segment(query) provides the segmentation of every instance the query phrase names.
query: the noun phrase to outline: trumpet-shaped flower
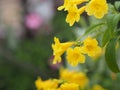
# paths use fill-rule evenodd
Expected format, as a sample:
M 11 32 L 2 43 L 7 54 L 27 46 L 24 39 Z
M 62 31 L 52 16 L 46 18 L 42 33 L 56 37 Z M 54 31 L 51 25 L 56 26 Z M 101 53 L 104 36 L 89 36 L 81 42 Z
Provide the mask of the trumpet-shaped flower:
M 71 3 L 78 5 L 82 4 L 83 3 L 89 1 L 87 0 L 71 0 Z
M 99 57 L 104 54 L 104 49 L 99 50 L 98 52 L 96 52 L 95 56 L 92 56 L 92 58 L 94 61 L 98 60 Z
M 82 88 L 83 89 L 89 82 L 89 80 L 85 73 L 83 72 L 73 71 L 75 70 L 70 71 L 66 69 L 61 69 L 60 72 L 60 79 L 61 79 L 69 83 L 75 83 L 79 85 L 81 89 Z
M 68 8 L 74 7 L 72 6 L 80 4 L 89 0 L 64 0 L 64 4 L 62 6 L 58 7 L 58 10 L 60 10 L 64 9 L 65 11 L 68 10 L 70 9 Z
M 84 86 L 87 86 L 89 82 L 89 80 L 85 73 L 81 72 L 77 72 L 79 73 L 74 74 L 73 79 L 74 81 L 72 82 L 79 84 L 80 88 L 82 88 L 82 89 L 86 87 Z
M 66 22 L 70 24 L 71 27 L 74 23 L 79 21 L 80 20 L 80 16 L 85 10 L 85 6 L 84 6 L 79 9 L 78 9 L 76 5 L 74 5 L 74 6 L 68 9 L 68 13 L 66 18 Z
M 66 59 L 67 57 L 68 63 L 69 63 L 73 66 L 79 65 L 77 64 L 80 63 L 84 63 L 85 61 L 85 56 L 81 54 L 81 48 L 79 47 L 75 47 L 74 49 L 70 48 L 67 49 L 67 54 Z
M 79 85 L 74 83 L 65 83 L 60 86 L 60 90 L 79 90 Z
M 54 40 L 55 44 L 52 44 L 53 53 L 54 57 L 53 64 L 56 64 L 57 62 L 61 62 L 61 56 L 67 49 L 68 48 L 74 44 L 74 42 L 72 42 L 60 43 L 59 39 L 55 37 Z
M 58 10 L 62 10 L 63 9 L 67 10 L 71 5 L 70 4 L 70 0 L 64 0 L 64 4 L 62 6 L 58 7 Z
M 67 69 L 62 69 L 64 68 L 60 69 L 60 73 L 59 76 L 60 74 L 60 79 L 64 81 L 70 82 L 74 79 L 71 78 L 76 74 L 76 71 L 70 71 Z
M 96 55 L 100 52 L 101 52 L 101 49 L 98 45 L 98 43 L 96 39 L 91 39 L 93 38 L 89 37 L 85 39 L 84 42 L 84 46 L 82 48 L 83 53 L 87 54 L 89 54 L 87 55 L 92 57 Z
M 86 11 L 88 15 L 94 15 L 95 17 L 100 19 L 101 18 L 108 12 L 108 5 L 106 1 L 107 0 L 91 0 L 86 6 L 86 10 L 84 11 Z

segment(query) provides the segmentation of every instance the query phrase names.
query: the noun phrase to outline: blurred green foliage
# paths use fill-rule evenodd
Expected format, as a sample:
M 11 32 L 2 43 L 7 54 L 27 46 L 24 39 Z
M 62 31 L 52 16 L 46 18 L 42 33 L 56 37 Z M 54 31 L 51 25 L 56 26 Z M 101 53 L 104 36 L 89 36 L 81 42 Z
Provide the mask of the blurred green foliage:
M 51 45 L 53 42 L 54 35 L 55 36 L 61 38 L 61 41 L 74 40 L 75 38 L 75 36 L 72 30 L 65 22 L 65 13 L 57 12 L 53 19 L 52 24 L 53 30 L 51 34 L 40 34 L 32 38 L 26 38 L 22 39 L 16 49 L 12 50 L 9 47 L 9 43 L 4 43 L 4 46 L 2 42 L 1 44 L 0 59 L 0 90 L 36 90 L 34 83 L 37 77 L 41 75 L 42 79 L 46 79 L 54 77 L 58 77 L 58 70 L 55 70 L 51 69 L 48 63 L 48 61 L 52 55 L 52 50 Z M 9 39 L 8 37 L 6 40 Z M 5 47 L 2 47 L 3 46 Z

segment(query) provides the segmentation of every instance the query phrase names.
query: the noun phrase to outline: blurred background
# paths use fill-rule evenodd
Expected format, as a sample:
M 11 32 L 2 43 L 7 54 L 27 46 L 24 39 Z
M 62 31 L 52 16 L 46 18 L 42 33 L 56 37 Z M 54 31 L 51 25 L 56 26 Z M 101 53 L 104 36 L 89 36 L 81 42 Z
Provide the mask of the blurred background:
M 65 17 L 66 13 L 57 11 L 57 7 L 63 3 L 62 0 L 0 0 L 0 90 L 36 90 L 34 83 L 38 76 L 42 76 L 42 79 L 46 79 L 54 77 L 58 77 L 58 69 L 63 63 L 58 64 L 56 65 L 52 65 L 51 62 L 53 58 L 51 45 L 53 42 L 54 35 L 61 39 L 61 41 L 74 40 L 75 36 L 73 32 L 66 22 L 65 21 Z
M 83 14 L 84 18 L 81 17 L 81 21 L 79 23 L 75 23 L 75 27 L 69 27 L 69 26 L 65 21 L 66 16 L 66 12 L 59 11 L 58 13 L 57 8 L 57 7 L 63 4 L 63 0 L 0 0 L 0 90 L 36 90 L 34 83 L 38 76 L 39 76 L 43 79 L 53 78 L 57 78 L 59 73 L 59 67 L 65 65 L 65 62 L 59 63 L 55 65 L 52 64 L 53 57 L 52 52 L 51 44 L 55 41 L 53 41 L 54 36 L 59 37 L 61 42 L 67 41 L 71 41 L 76 39 L 76 37 L 84 33 L 85 28 L 82 27 L 87 27 L 90 23 L 86 18 L 86 14 Z M 120 77 L 117 78 L 115 74 L 112 73 L 108 71 L 106 72 L 105 64 L 104 60 L 101 60 L 99 65 L 95 62 L 94 64 L 90 62 L 86 62 L 89 63 L 85 66 L 89 69 L 88 75 L 91 76 L 94 74 L 95 83 L 97 79 L 98 80 L 107 88 L 111 88 L 115 89 L 115 87 L 113 84 L 119 84 L 120 78 Z M 111 82 L 114 80 L 116 80 L 116 77 L 118 81 Z M 95 72 L 94 73 L 95 70 L 99 70 Z M 96 65 L 98 66 L 96 69 Z M 103 56 L 102 58 L 99 59 L 103 59 Z M 63 59 L 65 59 L 64 56 Z M 113 89 L 108 89 L 111 90 Z

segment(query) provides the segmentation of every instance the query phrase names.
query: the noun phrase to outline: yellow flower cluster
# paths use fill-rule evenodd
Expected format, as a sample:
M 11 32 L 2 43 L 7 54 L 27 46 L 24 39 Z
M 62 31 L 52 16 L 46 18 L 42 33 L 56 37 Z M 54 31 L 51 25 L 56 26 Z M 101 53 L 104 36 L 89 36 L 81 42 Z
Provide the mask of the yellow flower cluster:
M 35 87 L 36 85 L 37 90 L 87 90 L 86 87 L 88 86 L 89 82 L 89 80 L 87 76 L 84 72 L 72 71 L 70 71 L 66 69 L 62 69 L 61 68 L 60 73 L 59 79 L 55 79 L 41 80 L 41 79 L 39 76 L 38 78 L 35 82 Z M 104 88 L 97 84 L 93 85 L 91 88 L 90 86 L 88 90 L 105 90 Z
M 106 1 L 107 0 L 64 0 L 64 4 L 62 6 L 58 7 L 58 10 L 62 10 L 63 9 L 68 12 L 66 19 L 66 22 L 70 24 L 68 25 L 72 26 L 74 23 L 79 21 L 80 20 L 80 16 L 84 11 L 88 12 L 86 13 L 91 16 L 92 15 L 93 15 L 97 18 L 99 19 L 103 17 L 108 11 L 108 5 Z M 78 9 L 78 4 L 80 6 L 81 5 L 80 9 L 79 7 Z M 85 3 L 87 4 L 84 4 Z
M 70 65 L 75 66 L 79 64 L 77 63 L 85 63 L 85 58 L 84 54 L 86 54 L 91 57 L 93 57 L 97 55 L 99 55 L 97 54 L 101 52 L 101 50 L 100 46 L 98 46 L 98 44 L 97 40 L 90 37 L 88 37 L 82 42 L 81 43 L 82 44 L 78 46 L 78 43 L 79 43 L 81 42 L 71 42 L 60 43 L 59 39 L 55 37 L 54 40 L 55 44 L 52 44 L 54 58 L 53 60 L 53 64 L 56 64 L 57 62 L 61 62 L 61 56 L 66 50 L 66 58 L 69 64 L 72 64 Z

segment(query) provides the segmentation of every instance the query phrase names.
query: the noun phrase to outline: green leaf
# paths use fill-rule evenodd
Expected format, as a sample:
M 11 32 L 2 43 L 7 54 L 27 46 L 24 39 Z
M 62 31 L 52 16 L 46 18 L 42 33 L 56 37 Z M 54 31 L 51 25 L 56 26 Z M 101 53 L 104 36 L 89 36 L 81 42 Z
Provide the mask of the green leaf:
M 108 29 L 104 32 L 102 40 L 102 47 L 106 45 L 106 44 L 110 39 L 110 31 Z
M 107 28 L 103 35 L 102 44 L 102 46 L 105 46 L 108 41 L 115 36 L 115 31 L 117 27 L 117 25 L 120 19 L 120 14 L 109 14 L 111 15 L 107 15 Z
M 120 19 L 120 14 L 118 13 L 116 14 L 111 14 L 107 15 L 107 25 L 109 30 L 111 30 L 111 33 L 115 30 Z
M 115 9 L 113 5 L 114 4 L 109 3 L 108 6 L 110 11 L 114 11 Z
M 118 10 L 119 12 L 120 8 L 120 1 L 116 1 L 114 5 L 116 10 Z
M 113 21 L 115 14 L 110 14 L 106 16 L 108 17 L 106 18 L 107 20 L 107 28 L 109 29 L 106 29 L 110 31 L 110 33 L 111 35 L 113 31 L 114 33 L 114 27 L 115 27 L 113 23 Z
M 115 50 L 117 42 L 118 39 L 116 38 L 114 38 L 110 40 L 106 47 L 105 54 L 105 59 L 108 66 L 111 70 L 111 71 L 116 72 L 114 73 L 120 72 L 118 65 L 117 66 L 116 54 Z
M 120 20 L 120 13 L 117 14 L 116 13 L 113 19 L 113 29 L 116 29 L 117 27 L 117 25 Z

